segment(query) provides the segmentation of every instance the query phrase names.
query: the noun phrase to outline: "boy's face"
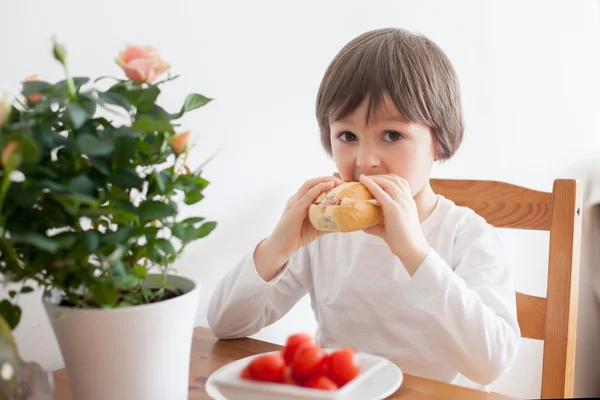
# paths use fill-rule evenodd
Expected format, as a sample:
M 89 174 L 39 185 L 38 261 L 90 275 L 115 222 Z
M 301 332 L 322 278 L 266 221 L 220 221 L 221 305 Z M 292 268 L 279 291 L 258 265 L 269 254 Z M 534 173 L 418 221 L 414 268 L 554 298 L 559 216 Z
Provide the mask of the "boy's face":
M 424 124 L 407 121 L 389 97 L 385 96 L 382 106 L 371 110 L 371 117 L 367 125 L 366 120 L 367 100 L 363 102 L 358 108 L 344 118 L 330 124 L 333 159 L 343 179 L 358 181 L 360 174 L 372 175 L 395 174 L 407 180 L 410 185 L 413 196 L 419 193 L 424 186 L 428 184 L 435 155 L 435 148 L 431 130 Z

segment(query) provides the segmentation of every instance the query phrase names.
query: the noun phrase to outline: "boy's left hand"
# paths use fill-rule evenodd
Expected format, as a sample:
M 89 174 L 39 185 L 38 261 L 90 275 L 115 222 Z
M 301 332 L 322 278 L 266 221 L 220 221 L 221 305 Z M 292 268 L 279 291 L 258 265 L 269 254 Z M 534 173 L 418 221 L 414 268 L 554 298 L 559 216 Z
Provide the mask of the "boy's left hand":
M 381 237 L 388 245 L 393 253 L 398 256 L 409 273 L 412 276 L 427 255 L 430 247 L 422 232 L 416 204 L 412 196 L 410 187 L 407 181 L 396 175 L 381 175 L 361 176 L 360 180 L 372 194 L 382 208 L 385 223 L 363 230 L 367 233 Z

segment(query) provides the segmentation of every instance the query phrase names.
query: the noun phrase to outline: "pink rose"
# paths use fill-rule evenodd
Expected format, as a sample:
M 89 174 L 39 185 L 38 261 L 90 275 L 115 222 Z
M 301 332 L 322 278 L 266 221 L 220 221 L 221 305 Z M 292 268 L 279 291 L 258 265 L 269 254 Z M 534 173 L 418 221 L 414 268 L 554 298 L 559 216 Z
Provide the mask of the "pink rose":
M 169 69 L 170 65 L 162 60 L 153 46 L 145 46 L 127 45 L 125 49 L 120 52 L 118 57 L 115 61 L 124 71 L 126 76 L 130 79 L 136 82 L 142 82 L 151 83 L 155 81 L 158 77 Z
M 8 93 L 4 92 L 0 92 L 0 126 L 2 126 L 6 120 L 7 120 L 12 108 L 8 94 Z
M 180 133 L 173 137 L 171 145 L 176 154 L 180 154 L 183 152 L 187 151 L 189 147 L 189 141 L 191 133 L 189 130 L 184 132 Z
M 26 98 L 33 104 L 35 104 L 42 100 L 44 94 L 40 93 L 34 93 L 30 95 Z M 39 81 L 39 77 L 38 73 L 33 75 L 29 76 L 26 78 L 26 82 L 37 81 Z

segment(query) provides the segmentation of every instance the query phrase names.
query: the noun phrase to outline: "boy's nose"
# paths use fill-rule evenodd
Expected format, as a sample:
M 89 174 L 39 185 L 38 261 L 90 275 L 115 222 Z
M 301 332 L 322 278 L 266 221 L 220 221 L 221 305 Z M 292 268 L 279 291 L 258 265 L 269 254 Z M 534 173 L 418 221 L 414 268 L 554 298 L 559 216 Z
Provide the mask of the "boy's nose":
M 368 149 L 360 149 L 356 161 L 357 167 L 366 172 L 375 168 L 378 168 L 381 164 L 380 159 L 377 154 L 373 151 Z

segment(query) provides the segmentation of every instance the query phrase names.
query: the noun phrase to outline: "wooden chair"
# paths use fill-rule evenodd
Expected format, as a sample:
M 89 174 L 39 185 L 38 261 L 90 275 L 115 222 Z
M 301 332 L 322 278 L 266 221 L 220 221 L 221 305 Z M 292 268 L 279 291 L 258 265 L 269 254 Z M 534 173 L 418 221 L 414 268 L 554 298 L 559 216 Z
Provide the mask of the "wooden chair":
M 581 186 L 577 180 L 559 179 L 554 181 L 552 193 L 542 192 L 502 182 L 491 181 L 431 179 L 433 191 L 453 201 L 458 205 L 469 207 L 495 227 L 550 231 L 548 277 L 546 298 L 517 293 L 516 299 L 518 320 L 523 337 L 544 341 L 541 393 L 541 398 L 564 398 L 573 397 L 578 299 L 582 199 Z

